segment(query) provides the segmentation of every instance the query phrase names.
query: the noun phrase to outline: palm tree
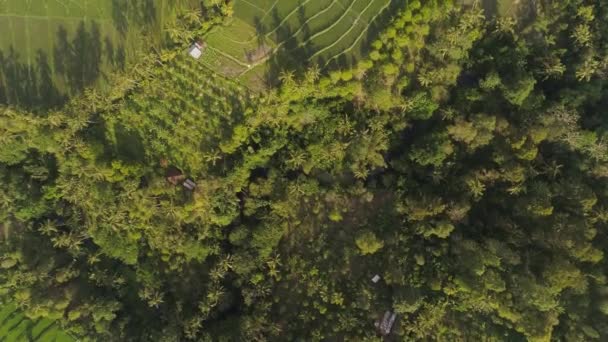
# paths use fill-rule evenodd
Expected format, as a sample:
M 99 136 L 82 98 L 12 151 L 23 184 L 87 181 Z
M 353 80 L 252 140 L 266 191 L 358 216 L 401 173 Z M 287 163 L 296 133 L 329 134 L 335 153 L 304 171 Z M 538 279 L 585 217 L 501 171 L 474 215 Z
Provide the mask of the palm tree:
M 319 65 L 314 64 L 307 70 L 305 78 L 307 83 L 312 85 L 313 84 L 319 79 L 320 75 L 320 70 L 318 66 Z
M 423 72 L 419 74 L 418 79 L 418 80 L 423 87 L 427 87 L 431 85 L 433 82 L 434 74 L 433 76 L 432 72 Z
M 200 23 L 201 15 L 200 11 L 196 10 L 189 10 L 191 11 L 186 11 L 186 12 L 182 14 L 183 18 L 187 21 L 192 25 L 196 25 L 196 24 Z
M 225 256 L 220 262 L 220 266 L 223 267 L 221 268 L 227 271 L 232 269 L 234 265 L 232 256 L 230 255 Z
M 214 307 L 217 306 L 220 300 L 224 293 L 224 290 L 222 286 L 218 285 L 213 287 L 207 294 L 207 300 L 209 304 L 210 307 Z
M 204 155 L 204 160 L 207 162 L 211 162 L 214 167 L 216 165 L 216 161 L 221 159 L 219 152 L 215 151 L 214 152 L 207 154 Z
M 293 71 L 287 70 L 283 70 L 285 71 L 282 71 L 279 77 L 279 79 L 282 83 L 282 84 L 286 86 L 290 86 L 294 84 L 295 83 Z
M 499 34 L 500 35 L 510 35 L 515 36 L 515 31 L 516 21 L 511 17 L 502 17 L 497 20 L 496 25 L 495 33 Z
M 277 254 L 273 257 L 266 263 L 269 269 L 269 275 L 274 278 L 278 278 L 279 274 L 278 269 L 281 265 L 280 256 L 281 255 Z
M 561 170 L 563 166 L 562 164 L 558 164 L 556 160 L 552 160 L 550 164 L 545 162 L 543 173 L 549 175 L 552 179 L 556 179 L 556 178 L 560 173 L 561 175 Z
M 571 36 L 579 46 L 584 47 L 589 47 L 591 44 L 593 37 L 593 36 L 588 25 L 586 24 L 579 24 L 575 29 Z
M 181 39 L 182 33 L 179 29 L 173 28 L 169 28 L 171 29 L 166 29 L 165 31 L 169 36 L 170 40 L 174 42 L 179 42 Z
M 599 62 L 593 58 L 589 58 L 577 69 L 576 74 L 576 78 L 580 81 L 590 81 L 593 76 L 597 73 L 599 66 Z
M 44 235 L 48 236 L 55 235 L 58 231 L 58 230 L 54 222 L 50 220 L 47 220 L 46 222 L 39 227 L 39 231 Z
M 544 69 L 542 72 L 545 79 L 550 78 L 557 78 L 562 76 L 566 70 L 565 66 L 558 57 L 554 56 L 555 57 L 548 58 L 543 61 L 543 65 Z
M 302 166 L 305 162 L 306 160 L 306 156 L 305 152 L 301 151 L 297 151 L 299 152 L 290 152 L 290 157 L 286 162 L 287 166 L 291 169 L 297 169 Z

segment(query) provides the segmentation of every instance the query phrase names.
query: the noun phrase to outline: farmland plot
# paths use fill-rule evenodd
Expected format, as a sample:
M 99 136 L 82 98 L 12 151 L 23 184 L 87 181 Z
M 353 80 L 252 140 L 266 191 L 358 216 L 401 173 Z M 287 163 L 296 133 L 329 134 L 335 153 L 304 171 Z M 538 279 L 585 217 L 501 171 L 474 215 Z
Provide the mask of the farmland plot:
M 300 69 L 312 64 L 316 64 L 324 69 L 348 66 L 353 64 L 365 54 L 367 48 L 389 7 L 399 5 L 393 0 L 305 0 L 289 1 L 267 0 L 234 0 L 234 19 L 224 27 L 216 28 L 205 37 L 212 53 L 202 59 L 211 68 L 218 65 L 228 66 L 219 72 L 232 77 L 239 77 L 244 83 L 253 88 L 259 88 L 276 79 L 283 69 Z
M 126 1 L 106 0 L 0 0 L 0 103 L 19 104 L 35 107 L 50 107 L 60 105 L 70 96 L 89 86 L 105 87 L 107 74 L 112 70 L 124 68 L 149 42 L 160 41 L 162 25 L 172 12 L 176 1 L 160 0 L 132 0 Z M 149 39 L 141 39 L 144 32 Z
M 48 319 L 31 320 L 26 317 L 11 304 L 5 304 L 0 307 L 0 342 L 18 342 L 16 341 L 31 342 L 46 341 L 51 342 L 72 342 L 76 340 L 66 333 L 54 322 Z

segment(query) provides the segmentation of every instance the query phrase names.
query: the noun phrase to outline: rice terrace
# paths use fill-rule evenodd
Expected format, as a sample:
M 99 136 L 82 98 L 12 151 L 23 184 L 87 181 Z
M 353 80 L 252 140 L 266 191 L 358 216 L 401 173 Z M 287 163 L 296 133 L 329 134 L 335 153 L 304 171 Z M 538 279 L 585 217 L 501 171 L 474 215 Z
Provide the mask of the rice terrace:
M 280 72 L 285 69 L 299 69 L 315 63 L 322 69 L 350 66 L 360 59 L 377 32 L 376 24 L 389 12 L 388 9 L 397 1 L 391 0 L 297 0 L 291 1 L 269 0 L 234 0 L 234 15 L 229 24 L 213 29 L 205 38 L 210 48 L 203 61 L 211 68 L 231 77 L 238 77 L 246 84 L 255 87 L 275 80 Z
M 0 341 L 5 342 L 27 341 L 38 342 L 72 342 L 76 340 L 61 330 L 57 323 L 50 319 L 44 318 L 33 320 L 28 319 L 25 315 L 17 310 L 14 305 L 4 304 L 0 309 Z

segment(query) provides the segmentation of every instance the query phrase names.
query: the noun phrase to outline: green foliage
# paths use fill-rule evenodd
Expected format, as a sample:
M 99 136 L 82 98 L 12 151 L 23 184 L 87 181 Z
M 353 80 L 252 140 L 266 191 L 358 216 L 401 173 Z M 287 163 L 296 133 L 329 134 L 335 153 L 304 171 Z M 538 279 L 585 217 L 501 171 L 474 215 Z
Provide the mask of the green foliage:
M 436 166 L 440 166 L 454 151 L 453 145 L 448 138 L 448 135 L 444 133 L 434 133 L 429 135 L 414 145 L 410 154 L 410 159 L 423 166 L 431 165 Z
M 282 86 L 260 95 L 231 81 L 221 78 L 175 46 L 148 56 L 108 94 L 89 91 L 58 111 L 31 113 L 18 108 L 2 108 L 0 117 L 0 297 L 18 305 L 26 317 L 52 320 L 83 341 L 112 340 L 179 341 L 372 340 L 377 338 L 372 319 L 391 309 L 399 316 L 389 339 L 448 341 L 473 340 L 583 341 L 608 339 L 605 244 L 608 220 L 608 159 L 604 110 L 608 95 L 604 85 L 608 7 L 576 0 L 539 3 L 532 17 L 519 7 L 521 17 L 486 20 L 477 7 L 459 7 L 448 1 L 415 1 L 396 11 L 372 45 L 373 53 L 349 69 L 326 72 L 320 68 L 282 73 Z M 228 3 L 208 1 L 206 12 L 183 16 L 179 39 L 196 35 L 229 12 Z M 193 190 L 181 185 L 186 178 L 197 183 Z M 178 172 L 178 182 L 165 176 Z M 23 327 L 13 324 L 17 336 Z
M 384 247 L 384 242 L 377 237 L 373 232 L 369 231 L 365 231 L 357 235 L 355 242 L 360 251 L 362 255 L 374 254 Z

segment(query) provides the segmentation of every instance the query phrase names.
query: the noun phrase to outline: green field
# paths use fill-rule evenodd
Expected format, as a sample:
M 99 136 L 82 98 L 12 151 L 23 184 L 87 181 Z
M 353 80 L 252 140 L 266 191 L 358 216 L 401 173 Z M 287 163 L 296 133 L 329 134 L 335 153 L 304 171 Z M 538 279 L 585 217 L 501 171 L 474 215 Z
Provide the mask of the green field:
M 6 304 L 0 306 L 0 342 L 18 342 L 22 341 L 27 342 L 72 342 L 76 340 L 62 331 L 60 327 L 53 321 L 46 319 L 41 319 L 34 321 L 30 320 L 17 310 L 14 305 Z
M 514 17 L 518 16 L 520 9 L 525 9 L 525 2 L 518 0 L 482 0 L 481 3 L 487 17 L 490 18 L 494 16 L 509 16 Z M 467 6 L 471 6 L 476 2 L 473 0 L 464 0 L 463 5 Z
M 324 69 L 351 65 L 362 58 L 370 41 L 374 38 L 382 18 L 394 1 L 390 0 L 304 0 L 290 1 L 268 0 L 234 0 L 234 17 L 227 25 L 215 28 L 205 38 L 209 47 L 208 51 L 203 60 L 209 67 L 227 76 L 240 78 L 244 83 L 254 88 L 258 88 L 275 79 L 283 69 L 299 69 L 315 63 Z
M 0 0 L 0 103 L 21 104 L 32 106 L 56 106 L 64 102 L 66 98 L 89 86 L 103 86 L 110 70 L 123 69 L 148 42 L 160 41 L 163 24 L 171 14 L 176 2 L 167 0 Z M 142 40 L 142 32 L 152 39 Z

